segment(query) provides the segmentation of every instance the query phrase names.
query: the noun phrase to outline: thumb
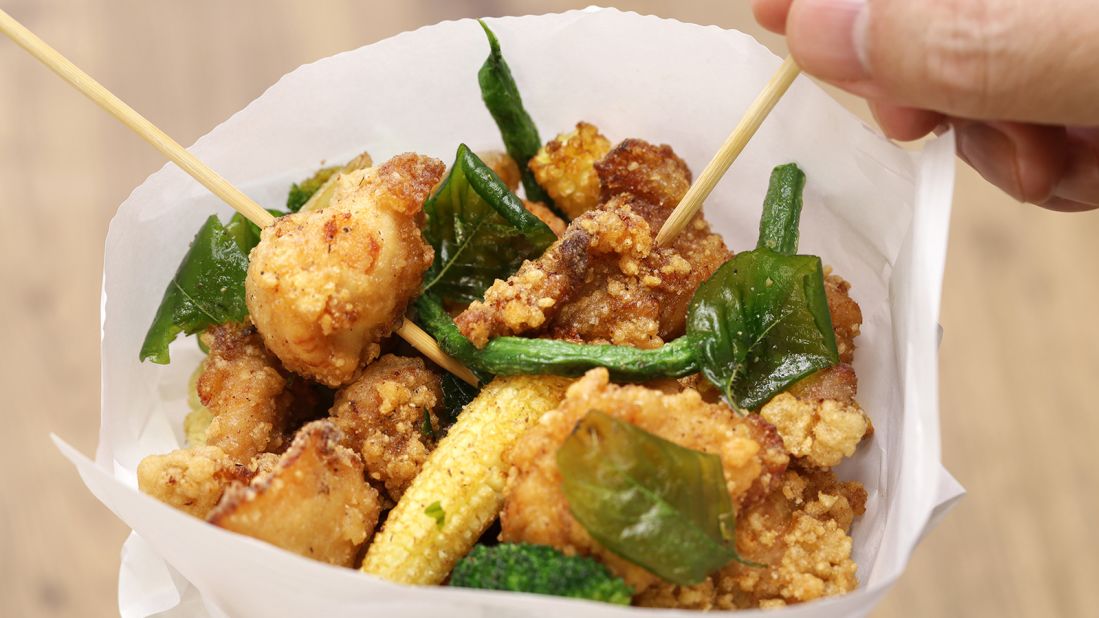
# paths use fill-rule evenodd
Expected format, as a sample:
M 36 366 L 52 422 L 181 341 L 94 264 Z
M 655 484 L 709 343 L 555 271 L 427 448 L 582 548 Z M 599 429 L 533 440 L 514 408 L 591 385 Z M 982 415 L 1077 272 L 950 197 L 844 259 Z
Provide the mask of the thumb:
M 1094 11 L 1093 0 L 793 0 L 785 24 L 790 51 L 805 71 L 869 98 L 968 118 L 999 119 L 1041 123 L 1099 125 L 1099 82 L 1095 73 L 1095 58 L 1099 57 L 1099 14 Z

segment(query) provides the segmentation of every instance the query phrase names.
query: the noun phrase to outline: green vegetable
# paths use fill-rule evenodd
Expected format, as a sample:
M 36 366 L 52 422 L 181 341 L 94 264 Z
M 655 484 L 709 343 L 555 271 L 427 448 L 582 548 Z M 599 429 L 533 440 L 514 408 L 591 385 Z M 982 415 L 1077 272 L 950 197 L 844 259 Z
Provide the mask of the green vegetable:
M 425 508 L 424 513 L 435 520 L 437 528 L 440 529 L 444 528 L 446 514 L 444 509 L 439 501 L 435 501 Z
M 710 574 L 737 557 L 733 539 L 734 513 L 719 456 L 682 447 L 594 409 L 582 419 L 557 452 L 557 462 L 562 478 L 562 487 L 572 513 L 594 539 L 612 552 L 674 583 L 688 585 L 700 583 Z
M 248 256 L 251 250 L 259 243 L 261 231 L 259 227 L 247 219 L 239 213 L 235 213 L 225 225 L 225 230 L 233 239 L 244 254 Z M 277 216 L 284 214 L 277 211 L 268 211 Z
M 444 372 L 441 381 L 441 388 L 443 396 L 443 404 L 439 416 L 440 423 L 444 430 L 454 423 L 460 413 L 477 395 L 480 389 L 469 384 L 448 372 Z
M 816 370 L 834 365 L 838 356 L 824 289 L 821 261 L 816 256 L 784 256 L 767 249 L 757 249 L 739 255 L 721 268 L 697 290 L 688 315 L 688 334 L 697 346 L 699 361 L 704 375 L 723 392 L 726 399 L 743 409 L 757 408 L 792 382 Z
M 320 169 L 311 177 L 299 183 L 291 184 L 286 204 L 288 212 L 298 212 L 301 208 L 318 189 L 335 173 L 341 169 L 341 166 L 332 166 Z
M 640 349 L 632 347 L 601 344 L 582 344 L 550 339 L 531 339 L 516 337 L 499 337 L 491 340 L 478 354 L 477 361 L 482 370 L 497 375 L 549 374 L 571 376 L 580 375 L 592 367 L 606 367 L 614 380 L 626 381 L 643 381 L 655 376 L 666 377 L 682 377 L 699 371 L 693 342 L 686 338 L 681 338 L 655 349 Z
M 757 249 L 739 254 L 720 268 L 696 290 L 688 311 L 687 335 L 695 344 L 702 373 L 723 392 L 727 401 L 743 409 L 757 408 L 794 381 L 816 370 L 831 366 L 839 361 L 825 289 L 821 259 L 815 256 L 796 255 L 801 198 L 804 175 L 794 164 L 775 168 L 764 207 Z
M 487 36 L 491 52 L 477 74 L 483 100 L 499 129 L 508 154 L 518 165 L 527 199 L 543 203 L 558 215 L 568 220 L 536 181 L 527 164 L 542 145 L 536 126 L 523 105 L 519 91 L 508 66 L 502 55 L 498 40 L 494 34 L 484 22 L 479 20 Z
M 637 381 L 661 377 L 679 377 L 700 371 L 720 389 L 731 405 L 753 410 L 798 379 L 817 370 L 839 362 L 819 257 L 796 255 L 804 175 L 793 163 L 775 168 L 764 206 L 758 249 L 738 254 L 698 288 L 688 309 L 686 335 L 651 351 L 612 345 L 578 344 L 555 340 L 497 337 L 479 351 L 465 338 L 439 304 L 428 297 L 418 300 L 422 324 L 446 352 L 479 373 L 500 375 L 539 374 L 577 375 L 593 367 L 606 367 L 615 379 Z
M 451 171 L 438 188 L 424 203 L 427 221 L 423 234 L 435 250 L 435 261 L 425 277 L 424 292 L 432 292 L 442 299 L 468 303 L 481 298 L 485 289 L 498 278 L 505 278 L 513 273 L 525 259 L 539 256 L 556 238 L 551 229 L 526 209 L 494 172 L 463 144 L 459 146 Z
M 645 350 L 632 347 L 597 344 L 581 344 L 549 339 L 530 339 L 518 337 L 498 337 L 490 340 L 483 350 L 478 350 L 459 330 L 437 299 L 428 294 L 417 298 L 418 322 L 439 344 L 444 351 L 467 366 L 484 382 L 493 375 L 527 375 L 532 374 L 579 375 L 593 367 L 606 367 L 617 380 L 642 380 L 654 377 L 681 377 L 699 371 L 689 340 L 681 339 L 653 350 Z
M 552 547 L 541 545 L 505 543 L 493 546 L 476 545 L 470 553 L 456 564 L 451 574 L 450 585 L 459 587 L 533 593 L 592 600 L 623 605 L 629 605 L 633 590 L 621 579 L 613 576 L 602 564 L 590 558 L 579 556 L 567 556 Z
M 796 255 L 799 238 L 799 222 L 803 204 L 802 195 L 806 180 L 804 172 L 794 163 L 774 167 L 770 178 L 768 191 L 765 196 L 763 214 L 761 218 L 757 249 L 767 249 L 783 255 Z
M 168 346 L 179 333 L 193 334 L 211 325 L 243 320 L 248 314 L 245 300 L 244 282 L 248 264 L 247 254 L 238 243 L 237 237 L 230 234 L 215 216 L 211 216 L 205 222 L 196 235 L 188 251 L 167 288 L 141 348 L 140 359 L 166 365 L 170 361 Z
M 431 422 L 430 410 L 427 408 L 423 408 L 423 416 L 420 429 L 421 433 L 425 439 L 434 440 L 436 439 L 435 431 Z

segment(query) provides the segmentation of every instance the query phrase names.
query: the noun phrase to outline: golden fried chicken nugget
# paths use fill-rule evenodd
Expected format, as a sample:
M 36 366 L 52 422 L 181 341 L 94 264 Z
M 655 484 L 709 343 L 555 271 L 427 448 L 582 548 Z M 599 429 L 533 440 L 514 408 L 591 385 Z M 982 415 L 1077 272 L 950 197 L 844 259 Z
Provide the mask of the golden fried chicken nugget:
M 720 236 L 713 233 L 700 214 L 670 245 L 656 249 L 654 240 L 656 229 L 646 217 L 657 210 L 629 194 L 614 196 L 611 201 L 574 219 L 560 239 L 536 260 L 526 262 L 507 281 L 496 281 L 485 293 L 483 301 L 476 301 L 455 319 L 461 332 L 480 348 L 495 336 L 533 333 L 566 340 L 653 348 L 684 333 L 687 306 L 696 288 L 731 256 Z
M 610 143 L 595 126 L 585 122 L 579 122 L 573 131 L 560 134 L 541 148 L 530 160 L 528 165 L 538 183 L 568 217 L 572 219 L 595 207 L 600 202 L 600 181 L 594 165 L 610 151 Z
M 383 484 L 389 496 L 394 502 L 398 501 L 435 446 L 441 427 L 435 411 L 443 402 L 440 377 L 426 367 L 422 359 L 384 355 L 365 369 L 360 377 L 339 391 L 331 413 L 332 421 L 343 433 L 343 445 L 361 454 L 369 477 Z
M 262 232 L 260 243 L 252 250 L 246 283 L 248 309 L 268 348 L 289 370 L 335 388 L 351 381 L 360 367 L 380 355 L 379 341 L 401 324 L 408 301 L 418 292 L 423 274 L 432 262 L 433 252 L 420 235 L 423 202 L 446 168 L 438 159 L 412 154 L 402 154 L 377 167 L 340 174 L 328 208 L 286 215 Z
M 245 462 L 261 452 L 279 450 L 285 447 L 284 431 L 293 397 L 287 390 L 287 381 L 281 371 L 278 360 L 268 352 L 255 328 L 249 324 L 229 324 L 211 326 L 201 336 L 210 351 L 197 380 L 196 388 L 200 401 L 211 414 L 211 419 L 205 430 L 204 444 L 219 448 L 234 461 Z
M 634 600 L 637 605 L 689 609 L 743 609 L 759 607 L 776 607 L 849 592 L 857 587 L 856 565 L 851 557 L 852 541 L 848 533 L 854 518 L 864 513 L 867 494 L 859 483 L 839 482 L 830 471 L 805 471 L 791 468 L 787 471 L 780 487 L 760 501 L 750 504 L 738 514 L 736 532 L 737 549 L 741 557 L 765 565 L 761 568 L 732 562 L 699 585 L 680 586 L 664 582 L 642 591 Z
M 231 486 L 207 518 L 210 523 L 229 530 L 259 539 L 300 555 L 330 564 L 353 567 L 362 546 L 373 534 L 380 512 L 378 492 L 365 481 L 361 457 L 339 444 L 342 435 L 330 420 L 318 420 L 304 426 L 273 469 L 254 478 L 250 484 Z
M 831 467 L 853 454 L 871 426 L 868 418 L 859 405 L 853 400 L 845 402 L 832 399 L 802 400 L 788 393 L 781 393 L 769 401 L 761 408 L 759 415 L 774 426 L 782 438 L 786 450 L 791 456 L 802 458 L 806 464 L 823 468 Z
M 693 389 L 670 395 L 637 385 L 619 386 L 609 383 L 607 370 L 592 369 L 568 389 L 565 399 L 556 410 L 546 413 L 537 425 L 528 430 L 505 456 L 511 467 L 501 519 L 501 540 L 551 545 L 567 553 L 591 554 L 599 558 L 616 574 L 621 576 L 639 592 L 661 581 L 656 575 L 613 554 L 593 540 L 571 514 L 561 487 L 561 477 L 556 462 L 556 454 L 579 420 L 592 410 L 600 410 L 682 446 L 718 455 L 721 459 L 728 490 L 734 504 L 741 508 L 760 499 L 781 484 L 788 460 L 779 437 L 769 425 L 755 416 L 739 417 L 724 405 L 707 404 Z
M 141 460 L 137 469 L 138 488 L 143 492 L 167 504 L 196 517 L 204 518 L 218 502 L 227 487 L 235 482 L 247 482 L 255 473 L 247 466 L 236 463 L 221 449 L 209 445 L 185 449 L 179 449 L 163 455 L 150 455 Z

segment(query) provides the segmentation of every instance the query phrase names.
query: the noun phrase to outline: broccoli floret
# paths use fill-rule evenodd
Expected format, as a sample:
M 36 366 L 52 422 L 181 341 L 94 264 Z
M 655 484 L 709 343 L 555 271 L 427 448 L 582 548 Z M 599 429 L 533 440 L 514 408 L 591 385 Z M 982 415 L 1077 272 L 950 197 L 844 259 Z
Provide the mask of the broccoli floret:
M 299 183 L 292 184 L 287 199 L 287 210 L 290 212 L 297 212 L 322 185 L 336 172 L 340 170 L 340 166 L 333 166 L 320 169 L 311 177 Z
M 633 591 L 624 581 L 610 574 L 604 565 L 590 558 L 578 556 L 567 556 L 552 547 L 542 545 L 506 543 L 494 546 L 476 545 L 469 554 L 458 562 L 451 574 L 450 586 L 534 593 L 586 599 L 625 605 L 630 603 Z

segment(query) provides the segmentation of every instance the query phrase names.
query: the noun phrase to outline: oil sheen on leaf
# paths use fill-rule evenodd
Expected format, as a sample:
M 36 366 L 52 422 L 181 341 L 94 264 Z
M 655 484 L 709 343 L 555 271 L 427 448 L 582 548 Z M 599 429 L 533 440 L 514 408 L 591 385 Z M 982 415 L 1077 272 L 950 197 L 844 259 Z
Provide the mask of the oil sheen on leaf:
M 710 574 L 737 557 L 732 543 L 734 513 L 727 489 L 720 459 L 715 455 L 684 448 L 601 412 L 592 410 L 577 425 L 574 431 L 557 452 L 557 463 L 562 476 L 562 487 L 573 515 L 597 541 L 612 552 L 674 583 L 685 585 L 697 584 Z
M 794 381 L 816 370 L 834 365 L 839 360 L 824 287 L 821 261 L 817 256 L 781 255 L 769 249 L 761 248 L 739 254 L 716 271 L 696 292 L 688 312 L 687 333 L 697 346 L 698 360 L 704 375 L 722 390 L 727 401 L 743 409 L 757 408 Z
M 540 220 L 526 209 L 494 172 L 463 144 L 459 147 L 452 170 L 423 206 L 428 219 L 424 235 L 435 250 L 435 262 L 425 278 L 424 292 L 430 291 L 445 301 L 470 302 L 481 299 L 485 289 L 498 278 L 505 278 L 515 272 L 524 260 L 540 255 L 556 238 L 552 231 Z
M 216 216 L 210 216 L 201 227 L 166 290 L 140 351 L 140 359 L 165 364 L 169 362 L 168 344 L 180 333 L 193 334 L 211 325 L 243 320 L 248 314 L 245 299 L 244 283 L 248 265 L 247 254 L 240 243 L 247 244 L 247 233 L 232 234 L 219 222 Z

